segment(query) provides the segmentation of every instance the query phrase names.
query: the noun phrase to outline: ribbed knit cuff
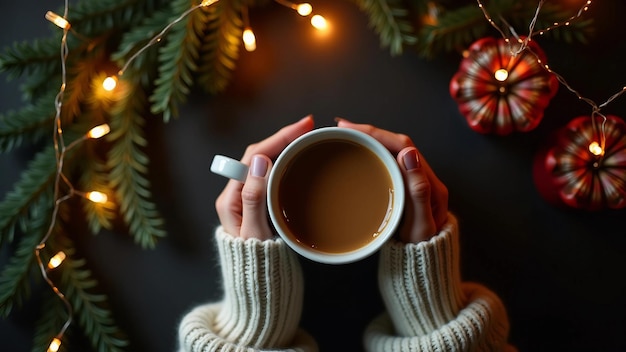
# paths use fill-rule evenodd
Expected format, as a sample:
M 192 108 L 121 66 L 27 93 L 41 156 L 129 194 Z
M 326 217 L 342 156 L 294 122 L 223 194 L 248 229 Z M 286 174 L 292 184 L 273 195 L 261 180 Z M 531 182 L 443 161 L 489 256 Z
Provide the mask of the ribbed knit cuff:
M 396 333 L 402 336 L 417 336 L 427 334 L 454 318 L 462 305 L 463 296 L 460 287 L 459 251 L 457 223 L 455 218 L 451 214 L 448 221 L 440 233 L 428 241 L 407 244 L 395 241 L 388 242 L 381 250 L 379 269 L 379 285 L 384 302 L 396 328 Z
M 179 338 L 181 351 L 268 350 L 317 351 L 317 346 L 314 340 L 303 331 L 298 329 L 302 310 L 303 288 L 303 275 L 296 255 L 288 249 L 287 245 L 280 239 L 262 241 L 254 239 L 243 240 L 232 236 L 219 227 L 216 231 L 216 243 L 221 261 L 224 295 L 223 301 L 198 307 L 185 315 L 179 327 Z
M 274 348 L 287 346 L 292 341 L 301 317 L 303 294 L 303 275 L 297 258 L 280 239 L 262 241 L 254 239 L 243 240 L 226 233 L 221 227 L 216 230 L 216 242 L 221 259 L 224 294 L 223 306 L 216 319 L 214 328 L 219 335 L 238 344 L 260 348 Z
M 503 304 L 495 294 L 482 285 L 471 283 L 460 283 L 458 225 L 456 219 L 450 214 L 447 223 L 441 232 L 428 241 L 412 244 L 389 242 L 381 249 L 379 269 L 379 285 L 387 312 L 371 322 L 365 332 L 364 340 L 367 351 L 431 351 L 435 350 L 448 351 L 506 351 L 509 327 L 508 318 Z
M 214 325 L 217 316 L 223 308 L 223 302 L 201 305 L 196 307 L 185 315 L 179 326 L 179 347 L 178 352 L 222 352 L 226 351 L 249 352 L 318 352 L 319 350 L 316 342 L 308 333 L 301 329 L 297 330 L 291 343 L 285 348 L 269 347 L 265 349 L 257 347 L 250 347 L 226 340 L 211 329 Z

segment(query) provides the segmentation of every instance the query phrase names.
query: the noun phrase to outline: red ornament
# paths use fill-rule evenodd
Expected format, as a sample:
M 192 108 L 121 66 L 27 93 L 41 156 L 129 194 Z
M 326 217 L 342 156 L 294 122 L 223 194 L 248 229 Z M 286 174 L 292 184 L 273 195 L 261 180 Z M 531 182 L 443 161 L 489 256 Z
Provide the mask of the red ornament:
M 471 129 L 484 134 L 491 133 L 506 135 L 514 131 L 527 132 L 537 127 L 543 117 L 544 110 L 558 90 L 558 79 L 544 68 L 546 61 L 545 54 L 536 42 L 529 40 L 527 47 L 519 53 L 515 51 L 520 47 L 518 43 L 492 38 L 483 38 L 473 43 L 469 48 L 450 84 L 450 93 L 458 104 L 461 113 L 465 117 Z
M 552 187 L 562 203 L 574 208 L 593 211 L 608 209 L 618 209 L 626 206 L 626 123 L 616 116 L 608 115 L 605 122 L 604 117 L 596 116 L 594 125 L 591 118 L 587 116 L 578 117 L 569 122 L 566 126 L 557 132 L 556 143 L 553 147 L 547 150 L 544 167 L 548 182 L 547 188 Z

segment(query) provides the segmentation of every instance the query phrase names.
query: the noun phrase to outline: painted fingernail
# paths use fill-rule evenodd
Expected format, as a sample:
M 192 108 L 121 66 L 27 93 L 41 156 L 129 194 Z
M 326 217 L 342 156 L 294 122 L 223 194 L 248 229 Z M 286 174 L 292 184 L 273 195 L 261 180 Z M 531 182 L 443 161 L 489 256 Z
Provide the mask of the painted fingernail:
M 405 169 L 408 171 L 416 169 L 420 167 L 420 163 L 419 158 L 417 152 L 417 150 L 413 149 L 405 153 L 403 157 L 404 165 Z
M 251 169 L 251 174 L 254 176 L 261 177 L 265 176 L 266 172 L 267 172 L 268 164 L 266 159 L 260 156 L 254 156 L 252 160 Z

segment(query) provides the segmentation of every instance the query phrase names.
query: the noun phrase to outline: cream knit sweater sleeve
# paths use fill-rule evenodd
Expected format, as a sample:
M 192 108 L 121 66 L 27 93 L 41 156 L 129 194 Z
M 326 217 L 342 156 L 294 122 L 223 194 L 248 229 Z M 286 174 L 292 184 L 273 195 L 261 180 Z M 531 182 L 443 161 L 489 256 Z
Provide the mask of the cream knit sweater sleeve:
M 459 261 L 458 225 L 454 216 L 450 215 L 448 221 L 441 232 L 428 241 L 412 244 L 406 244 L 393 241 L 388 242 L 381 250 L 378 278 L 380 290 L 387 311 L 369 324 L 364 335 L 364 343 L 368 351 L 500 351 L 515 350 L 507 345 L 509 325 L 505 307 L 497 296 L 485 287 L 474 283 L 461 283 Z
M 243 240 L 229 235 L 221 227 L 216 230 L 216 241 L 220 257 L 224 291 L 224 299 L 220 302 L 207 304 L 196 307 L 184 316 L 179 326 L 179 344 L 181 352 L 290 350 L 288 351 L 317 351 L 317 343 L 307 334 L 298 328 L 302 310 L 303 288 L 303 275 L 297 258 L 280 239 L 261 241 L 254 239 Z

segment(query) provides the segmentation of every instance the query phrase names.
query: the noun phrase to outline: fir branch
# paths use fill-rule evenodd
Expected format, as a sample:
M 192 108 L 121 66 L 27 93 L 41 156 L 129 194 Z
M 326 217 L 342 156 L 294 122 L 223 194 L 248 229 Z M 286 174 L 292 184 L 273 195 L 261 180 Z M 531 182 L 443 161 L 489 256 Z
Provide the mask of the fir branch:
M 93 91 L 92 84 L 94 77 L 98 76 L 99 58 L 83 57 L 68 69 L 69 75 L 67 88 L 65 91 L 63 103 L 63 108 L 61 111 L 62 121 L 64 125 L 74 122 L 76 118 L 82 114 L 83 105 L 87 99 L 87 95 Z
M 206 14 L 206 26 L 201 49 L 201 56 L 199 66 L 199 72 L 198 83 L 204 90 L 211 94 L 216 94 L 225 89 L 231 79 L 232 73 L 236 67 L 236 62 L 239 58 L 240 40 L 243 30 L 243 22 L 241 18 L 242 4 L 237 8 L 233 2 L 226 2 L 217 6 L 213 6 L 203 10 Z
M 108 181 L 108 169 L 105 162 L 102 162 L 94 153 L 90 153 L 84 160 L 81 171 L 81 177 L 79 181 L 82 189 L 97 190 L 105 193 L 109 186 Z M 111 202 L 104 204 L 97 204 L 92 202 L 86 201 L 83 206 L 85 212 L 85 216 L 90 230 L 93 234 L 97 234 L 103 227 L 109 229 L 113 228 L 112 222 L 116 214 Z
M 557 40 L 562 40 L 567 43 L 576 41 L 585 44 L 594 31 L 592 18 L 584 19 L 583 17 L 570 21 L 568 26 L 563 26 L 544 32 L 543 37 L 551 38 Z M 555 23 L 561 23 L 574 15 L 571 8 L 566 8 L 561 4 L 549 2 L 545 2 L 542 7 L 536 22 L 534 30 L 536 31 L 551 27 Z M 537 4 L 520 9 L 517 3 L 514 7 L 501 16 L 509 18 L 512 25 L 516 26 L 516 30 L 519 35 L 528 35 L 528 27 L 530 19 L 535 15 Z
M 38 99 L 40 95 L 45 95 L 50 90 L 55 90 L 57 93 L 61 84 L 60 77 L 60 68 L 59 64 L 61 39 L 56 34 L 52 39 L 40 40 L 36 40 L 32 42 L 15 43 L 12 47 L 6 48 L 4 53 L 0 55 L 0 72 L 7 72 L 10 79 L 20 76 L 25 77 L 25 82 L 21 89 L 26 99 Z M 78 50 L 71 50 L 68 56 L 72 58 L 81 56 L 83 52 L 89 52 L 94 49 L 88 44 L 82 42 L 77 38 L 71 36 L 67 38 L 67 44 L 69 48 L 78 48 Z
M 46 351 L 51 341 L 58 333 L 60 328 L 66 322 L 67 313 L 63 304 L 57 295 L 48 290 L 42 297 L 41 310 L 40 316 L 35 325 L 35 332 L 33 340 L 32 352 L 37 352 Z M 65 334 L 63 347 L 67 345 L 67 334 Z
M 0 204 L 0 246 L 4 243 L 13 242 L 16 225 L 19 224 L 21 232 L 28 235 L 31 228 L 35 227 L 43 221 L 47 221 L 46 215 L 53 201 L 52 196 L 53 183 L 56 175 L 56 161 L 54 148 L 50 146 L 37 154 L 33 161 L 30 162 L 27 169 L 22 174 L 20 179 L 14 186 L 13 190 L 7 194 L 5 198 Z
M 9 78 L 15 78 L 29 73 L 46 76 L 49 73 L 56 72 L 59 55 L 59 40 L 55 38 L 54 39 L 36 40 L 31 43 L 27 42 L 16 43 L 11 47 L 7 47 L 4 52 L 0 55 L 0 72 L 7 72 Z
M 197 71 L 198 49 L 200 45 L 200 38 L 203 15 L 201 11 L 192 11 L 188 16 L 182 19 L 172 27 L 167 35 L 167 41 L 159 51 L 159 75 L 155 81 L 156 88 L 148 100 L 152 103 L 151 112 L 155 114 L 163 113 L 163 119 L 167 122 L 173 117 L 178 117 L 178 105 L 184 103 L 193 83 L 193 72 Z M 172 11 L 177 19 L 190 8 L 190 0 L 174 0 L 172 4 Z M 219 6 L 219 3 L 213 6 Z
M 402 0 L 354 0 L 358 7 L 368 15 L 370 25 L 379 35 L 382 47 L 389 47 L 391 56 L 402 54 L 404 45 L 413 45 L 417 43 L 416 31 L 409 19 L 409 12 L 404 6 Z
M 116 52 L 111 55 L 111 59 L 120 62 L 126 62 L 131 56 L 137 52 L 144 46 L 168 24 L 171 19 L 171 11 L 168 6 L 167 10 L 157 11 L 124 34 Z M 137 57 L 130 65 L 130 69 L 147 71 L 148 78 L 152 72 L 146 70 L 146 66 L 150 65 L 156 72 L 156 54 L 157 50 L 154 47 L 149 49 Z M 148 81 L 143 83 L 147 85 Z
M 419 32 L 418 51 L 423 57 L 432 58 L 444 52 L 461 51 L 468 47 L 471 43 L 489 34 L 491 26 L 480 9 L 475 3 L 448 10 L 441 11 L 435 24 L 424 24 Z M 510 0 L 493 0 L 486 3 L 485 8 L 490 17 L 510 36 L 527 36 L 530 23 L 536 12 L 537 4 L 530 2 L 522 2 Z M 562 39 L 568 42 L 576 40 L 584 43 L 593 31 L 592 20 L 582 20 L 572 21 L 569 26 L 555 29 L 545 33 L 544 37 L 551 37 L 555 39 Z M 535 26 L 535 30 L 549 27 L 554 23 L 563 21 L 572 15 L 570 11 L 557 4 L 545 3 L 541 10 Z
M 56 93 L 50 92 L 46 95 L 41 97 L 35 104 L 27 106 L 18 111 L 12 111 L 0 116 L 0 153 L 5 153 L 10 152 L 21 146 L 27 141 L 33 144 L 38 142 L 45 136 L 51 134 L 55 112 L 54 104 L 53 104 Z
M 43 227 L 33 228 L 31 226 L 30 232 L 25 234 L 21 237 L 18 245 L 10 260 L 5 266 L 0 275 L 0 316 L 7 317 L 15 306 L 21 306 L 22 302 L 30 295 L 29 279 L 30 270 L 35 263 L 34 258 L 34 249 L 42 236 Z
M 480 9 L 475 5 L 468 5 L 452 11 L 445 12 L 439 16 L 436 24 L 432 25 L 424 25 L 420 33 L 421 40 L 418 43 L 418 51 L 423 57 L 431 58 L 443 52 L 456 51 L 460 51 L 464 49 L 473 42 L 486 34 L 490 26 Z
M 95 349 L 101 352 L 121 352 L 128 343 L 126 337 L 122 335 L 120 330 L 116 325 L 110 310 L 106 305 L 107 299 L 106 295 L 102 294 L 93 293 L 98 285 L 97 280 L 93 278 L 92 272 L 85 268 L 85 259 L 74 259 L 69 256 L 64 260 L 61 281 L 66 296 L 71 303 L 79 324 Z
M 169 5 L 170 1 L 166 0 L 101 0 L 97 1 L 87 0 L 83 0 L 72 8 L 71 17 L 73 27 L 82 34 L 88 36 L 98 36 L 103 33 L 111 31 L 124 31 L 139 22 L 144 18 L 150 16 L 153 12 Z
M 161 228 L 163 221 L 151 199 L 150 183 L 145 176 L 148 171 L 147 166 L 149 162 L 148 156 L 141 150 L 148 143 L 143 133 L 142 127 L 145 123 L 143 107 L 146 103 L 146 98 L 138 82 L 127 88 L 132 92 L 120 100 L 112 113 L 111 127 L 112 132 L 107 138 L 112 144 L 107 160 L 107 165 L 110 171 L 109 176 L 109 187 L 115 190 L 120 210 L 131 234 L 137 243 L 144 247 L 154 247 L 157 238 L 165 236 L 165 231 Z M 127 76 L 127 84 L 132 84 L 132 76 Z M 128 71 L 126 75 L 131 75 Z
M 50 106 L 54 107 L 54 98 L 50 99 L 46 97 L 58 94 L 60 83 L 60 76 L 55 72 L 37 72 L 23 77 L 23 82 L 19 87 L 19 89 L 22 93 L 22 97 L 24 101 L 29 102 L 48 99 L 47 104 Z

